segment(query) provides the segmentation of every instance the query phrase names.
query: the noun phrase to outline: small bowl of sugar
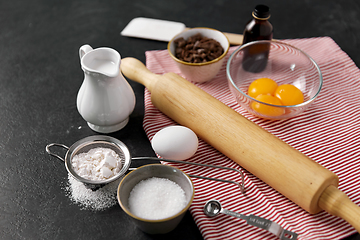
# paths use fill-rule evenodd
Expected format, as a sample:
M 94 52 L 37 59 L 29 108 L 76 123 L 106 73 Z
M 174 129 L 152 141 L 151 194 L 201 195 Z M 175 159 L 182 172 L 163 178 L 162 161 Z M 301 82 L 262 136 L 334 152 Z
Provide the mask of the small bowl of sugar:
M 168 165 L 156 164 L 149 164 L 136 169 L 125 176 L 120 183 L 117 192 L 117 198 L 120 206 L 131 218 L 134 222 L 136 226 L 144 232 L 150 234 L 165 234 L 175 229 L 180 222 L 193 201 L 195 191 L 193 183 L 188 175 L 179 169 Z

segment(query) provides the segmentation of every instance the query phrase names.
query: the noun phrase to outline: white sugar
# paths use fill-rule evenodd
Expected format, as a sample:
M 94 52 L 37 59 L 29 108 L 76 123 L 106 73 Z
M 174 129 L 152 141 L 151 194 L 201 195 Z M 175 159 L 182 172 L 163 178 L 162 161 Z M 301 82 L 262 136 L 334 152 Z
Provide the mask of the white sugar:
M 130 211 L 135 215 L 142 218 L 154 220 L 163 219 L 174 215 L 181 211 L 187 204 L 184 190 L 177 184 L 169 179 L 153 177 L 143 180 L 136 185 L 135 186 L 130 193 L 128 201 L 128 206 Z
M 74 203 L 79 205 L 82 210 L 86 210 L 101 211 L 111 207 L 117 204 L 117 197 L 116 199 L 117 188 L 122 178 L 120 177 L 119 179 L 104 186 L 95 191 L 85 187 L 85 185 L 72 177 L 69 173 L 68 175 L 68 183 L 64 189 L 66 193 L 69 197 Z

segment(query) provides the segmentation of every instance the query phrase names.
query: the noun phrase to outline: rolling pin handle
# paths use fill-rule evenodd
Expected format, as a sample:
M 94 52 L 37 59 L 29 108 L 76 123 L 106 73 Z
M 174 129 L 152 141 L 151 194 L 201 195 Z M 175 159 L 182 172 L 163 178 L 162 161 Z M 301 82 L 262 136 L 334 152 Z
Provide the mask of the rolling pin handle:
M 332 185 L 328 186 L 321 195 L 318 203 L 320 208 L 324 210 L 332 215 L 342 218 L 350 224 L 360 233 L 360 210 L 359 206 L 350 200 L 348 196 L 336 187 Z
M 151 92 L 154 85 L 157 81 L 160 75 L 155 74 L 148 70 L 144 64 L 140 61 L 136 59 L 131 57 L 126 57 L 128 58 L 121 59 L 120 69 L 121 71 L 126 77 L 143 85 Z

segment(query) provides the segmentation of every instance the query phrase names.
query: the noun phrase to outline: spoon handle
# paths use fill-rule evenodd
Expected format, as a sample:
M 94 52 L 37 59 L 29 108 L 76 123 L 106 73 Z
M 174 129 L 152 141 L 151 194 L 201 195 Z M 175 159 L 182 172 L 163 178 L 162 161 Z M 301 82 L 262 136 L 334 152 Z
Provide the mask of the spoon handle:
M 268 219 L 267 219 L 254 215 L 251 214 L 247 216 L 239 213 L 227 210 L 223 208 L 222 207 L 221 212 L 222 213 L 231 216 L 246 220 L 247 224 L 263 229 L 264 229 L 272 233 L 282 240 L 296 240 L 297 238 L 297 234 L 293 232 L 284 229 L 278 224 Z
M 245 220 L 246 220 L 247 224 L 248 223 L 249 217 L 247 216 L 236 212 L 230 211 L 226 209 L 222 208 L 220 212 L 224 214 L 238 218 Z

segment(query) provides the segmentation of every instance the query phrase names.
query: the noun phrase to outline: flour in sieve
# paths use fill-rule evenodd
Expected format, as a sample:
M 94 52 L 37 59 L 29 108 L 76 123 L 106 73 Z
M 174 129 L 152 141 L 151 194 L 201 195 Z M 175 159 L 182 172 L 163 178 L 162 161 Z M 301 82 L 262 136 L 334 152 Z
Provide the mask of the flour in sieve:
M 87 152 L 80 153 L 72 157 L 71 162 L 71 166 L 74 171 L 80 176 L 87 179 L 92 180 L 105 180 L 110 178 L 118 174 L 122 166 L 120 157 L 114 150 L 107 148 L 103 148 L 100 147 L 91 149 Z
M 68 173 L 68 182 L 64 189 L 67 195 L 74 203 L 79 205 L 82 210 L 102 211 L 113 206 L 117 204 L 117 200 L 116 195 L 118 186 L 122 178 L 121 177 L 115 181 L 108 184 L 94 191 L 90 189 L 85 187 L 85 185 L 74 178 Z

